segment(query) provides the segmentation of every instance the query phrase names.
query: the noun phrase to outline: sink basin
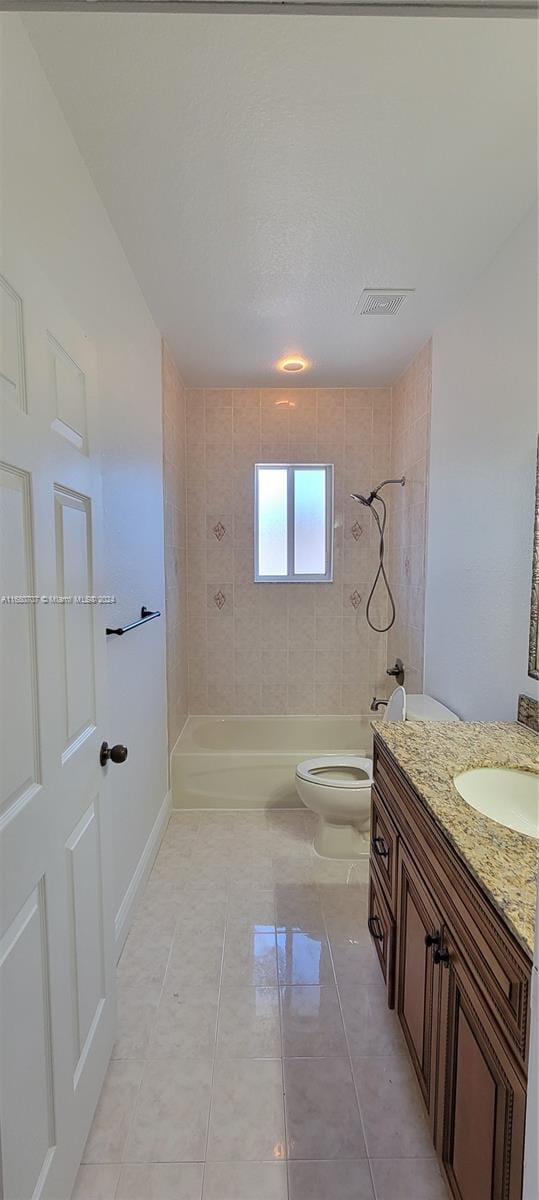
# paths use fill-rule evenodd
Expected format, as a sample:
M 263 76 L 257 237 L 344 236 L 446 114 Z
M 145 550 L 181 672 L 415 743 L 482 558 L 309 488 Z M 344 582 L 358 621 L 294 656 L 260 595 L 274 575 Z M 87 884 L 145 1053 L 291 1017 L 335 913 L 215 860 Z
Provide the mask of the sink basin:
M 455 787 L 463 799 L 480 813 L 499 823 L 528 836 L 539 838 L 539 776 L 529 771 L 500 768 L 476 768 L 461 773 L 454 777 Z

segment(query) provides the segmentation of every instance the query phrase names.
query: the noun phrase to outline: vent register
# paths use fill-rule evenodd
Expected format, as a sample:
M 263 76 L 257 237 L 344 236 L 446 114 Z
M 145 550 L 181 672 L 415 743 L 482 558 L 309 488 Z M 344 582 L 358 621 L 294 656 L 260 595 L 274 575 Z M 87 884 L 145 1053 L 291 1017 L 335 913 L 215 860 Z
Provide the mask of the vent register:
M 355 311 L 360 315 L 395 316 L 399 312 L 407 297 L 412 294 L 414 289 L 365 289 L 361 295 Z

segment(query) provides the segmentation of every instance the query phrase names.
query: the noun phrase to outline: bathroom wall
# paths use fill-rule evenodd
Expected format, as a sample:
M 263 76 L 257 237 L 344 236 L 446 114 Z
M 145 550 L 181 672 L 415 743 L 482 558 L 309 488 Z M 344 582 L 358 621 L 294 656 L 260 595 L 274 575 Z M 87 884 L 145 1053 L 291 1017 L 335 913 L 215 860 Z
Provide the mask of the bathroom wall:
M 166 644 L 167 676 L 168 748 L 172 750 L 184 724 L 188 713 L 187 628 L 187 569 L 186 502 L 186 398 L 183 383 L 166 343 L 162 341 L 163 442 L 163 471 L 165 518 Z
M 391 476 L 396 478 L 405 475 L 406 487 L 389 489 L 385 494 L 390 496 L 389 536 L 388 540 L 390 577 L 397 613 L 395 623 L 388 635 L 388 655 L 392 663 L 398 655 L 404 661 L 406 669 L 405 687 L 412 693 L 423 691 L 423 657 L 425 590 L 425 546 L 431 395 L 431 343 L 427 342 L 392 388 Z
M 513 233 L 450 319 L 434 333 L 430 489 L 428 534 L 426 625 L 426 689 L 436 697 L 445 701 L 466 719 L 514 720 L 519 691 L 539 697 L 539 686 L 527 674 L 536 447 L 538 417 L 537 374 L 537 217 L 533 211 Z
M 254 713 L 367 712 L 373 693 L 386 686 L 387 638 L 370 632 L 365 620 L 365 604 L 376 563 L 374 528 L 370 513 L 348 498 L 351 491 L 366 491 L 390 472 L 391 392 L 384 389 L 292 389 L 190 390 L 187 395 L 187 432 L 189 712 Z M 332 584 L 254 584 L 253 579 L 253 467 L 256 462 L 331 462 L 335 464 L 335 576 Z

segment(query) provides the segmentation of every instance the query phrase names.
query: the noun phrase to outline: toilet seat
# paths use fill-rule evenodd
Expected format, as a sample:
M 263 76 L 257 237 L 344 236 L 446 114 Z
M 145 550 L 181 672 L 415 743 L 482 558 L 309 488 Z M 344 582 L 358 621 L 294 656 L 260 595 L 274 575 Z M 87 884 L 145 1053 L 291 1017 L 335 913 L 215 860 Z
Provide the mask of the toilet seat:
M 296 775 L 301 779 L 312 784 L 317 784 L 327 788 L 360 790 L 364 788 L 370 788 L 372 783 L 372 759 L 356 755 L 347 755 L 343 754 L 317 757 L 300 763 L 296 769 Z

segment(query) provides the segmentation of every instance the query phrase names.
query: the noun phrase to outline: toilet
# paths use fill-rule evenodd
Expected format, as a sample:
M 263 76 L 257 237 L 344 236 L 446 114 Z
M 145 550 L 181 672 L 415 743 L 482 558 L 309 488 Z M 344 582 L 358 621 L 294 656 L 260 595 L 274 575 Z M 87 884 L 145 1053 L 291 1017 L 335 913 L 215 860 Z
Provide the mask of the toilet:
M 320 856 L 335 859 L 354 859 L 368 856 L 370 847 L 370 816 L 373 763 L 370 757 L 344 753 L 339 755 L 326 755 L 304 761 L 297 766 L 295 780 L 298 795 L 306 807 L 317 813 L 319 820 L 313 848 Z M 434 721 L 459 721 L 459 717 L 444 705 L 426 694 L 407 695 L 403 686 L 394 690 L 385 710 L 383 721 L 417 720 Z

